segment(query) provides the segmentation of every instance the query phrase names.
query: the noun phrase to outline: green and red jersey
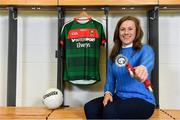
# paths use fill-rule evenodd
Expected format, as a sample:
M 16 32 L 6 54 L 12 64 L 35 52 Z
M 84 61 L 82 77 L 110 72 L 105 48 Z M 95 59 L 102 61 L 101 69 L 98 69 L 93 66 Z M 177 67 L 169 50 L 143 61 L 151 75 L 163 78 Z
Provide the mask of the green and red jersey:
M 105 35 L 103 27 L 101 23 L 91 18 L 90 20 L 85 23 L 81 23 L 76 20 L 73 20 L 64 25 L 62 30 L 60 44 L 65 46 L 65 54 L 64 75 L 64 80 L 68 81 L 75 84 L 91 84 L 96 82 L 100 80 L 99 64 L 100 52 L 100 46 L 104 44 L 105 44 L 106 40 L 105 39 Z

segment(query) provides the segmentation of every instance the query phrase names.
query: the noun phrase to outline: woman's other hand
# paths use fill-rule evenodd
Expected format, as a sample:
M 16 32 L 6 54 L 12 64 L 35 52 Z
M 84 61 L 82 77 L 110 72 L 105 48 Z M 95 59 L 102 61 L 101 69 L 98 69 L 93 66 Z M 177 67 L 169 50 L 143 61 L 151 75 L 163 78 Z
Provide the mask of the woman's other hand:
M 107 91 L 104 95 L 103 105 L 105 106 L 109 103 L 107 102 L 112 102 L 113 100 L 112 95 L 108 92 Z

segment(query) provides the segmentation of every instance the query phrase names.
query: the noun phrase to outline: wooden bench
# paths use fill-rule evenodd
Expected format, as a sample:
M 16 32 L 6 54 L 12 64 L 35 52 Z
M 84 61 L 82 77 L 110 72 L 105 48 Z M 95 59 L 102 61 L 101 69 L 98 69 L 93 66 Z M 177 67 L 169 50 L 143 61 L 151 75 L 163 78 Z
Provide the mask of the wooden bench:
M 47 117 L 51 114 L 53 110 L 49 110 L 45 108 L 35 107 L 0 107 L 0 120 L 13 120 L 11 119 L 16 120 L 46 120 Z
M 68 107 L 61 108 L 54 110 L 49 110 L 45 108 L 37 107 L 0 107 L 0 120 L 37 120 L 50 120 L 67 119 L 74 119 L 83 120 L 87 119 L 85 117 L 84 111 L 82 107 L 78 108 Z M 180 119 L 180 110 L 166 110 L 156 109 L 154 113 L 150 119 L 151 120 L 176 120 Z
M 62 119 L 60 120 L 65 119 L 70 119 L 68 120 L 72 119 L 81 120 L 85 120 L 86 119 L 83 108 L 75 108 L 68 107 L 64 108 L 61 108 L 53 111 L 52 113 L 48 118 L 48 120 L 53 120 Z

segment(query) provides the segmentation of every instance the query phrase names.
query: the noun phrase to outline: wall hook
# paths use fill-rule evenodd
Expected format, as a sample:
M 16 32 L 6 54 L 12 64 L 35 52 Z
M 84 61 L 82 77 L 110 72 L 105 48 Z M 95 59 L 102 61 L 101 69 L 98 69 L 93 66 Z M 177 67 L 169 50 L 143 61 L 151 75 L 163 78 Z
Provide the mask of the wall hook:
M 152 20 L 154 20 L 156 17 L 156 11 L 159 10 L 159 6 L 155 6 L 153 11 L 153 15 L 149 18 Z

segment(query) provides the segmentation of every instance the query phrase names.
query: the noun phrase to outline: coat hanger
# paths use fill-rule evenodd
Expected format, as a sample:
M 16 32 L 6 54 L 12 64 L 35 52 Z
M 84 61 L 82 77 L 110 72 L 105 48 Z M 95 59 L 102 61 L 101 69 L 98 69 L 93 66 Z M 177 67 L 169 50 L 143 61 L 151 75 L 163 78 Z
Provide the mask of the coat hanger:
M 79 21 L 83 20 L 81 21 L 86 20 L 90 20 L 91 18 L 90 14 L 89 16 L 88 13 L 86 11 L 82 11 L 76 18 L 75 16 L 75 20 Z

